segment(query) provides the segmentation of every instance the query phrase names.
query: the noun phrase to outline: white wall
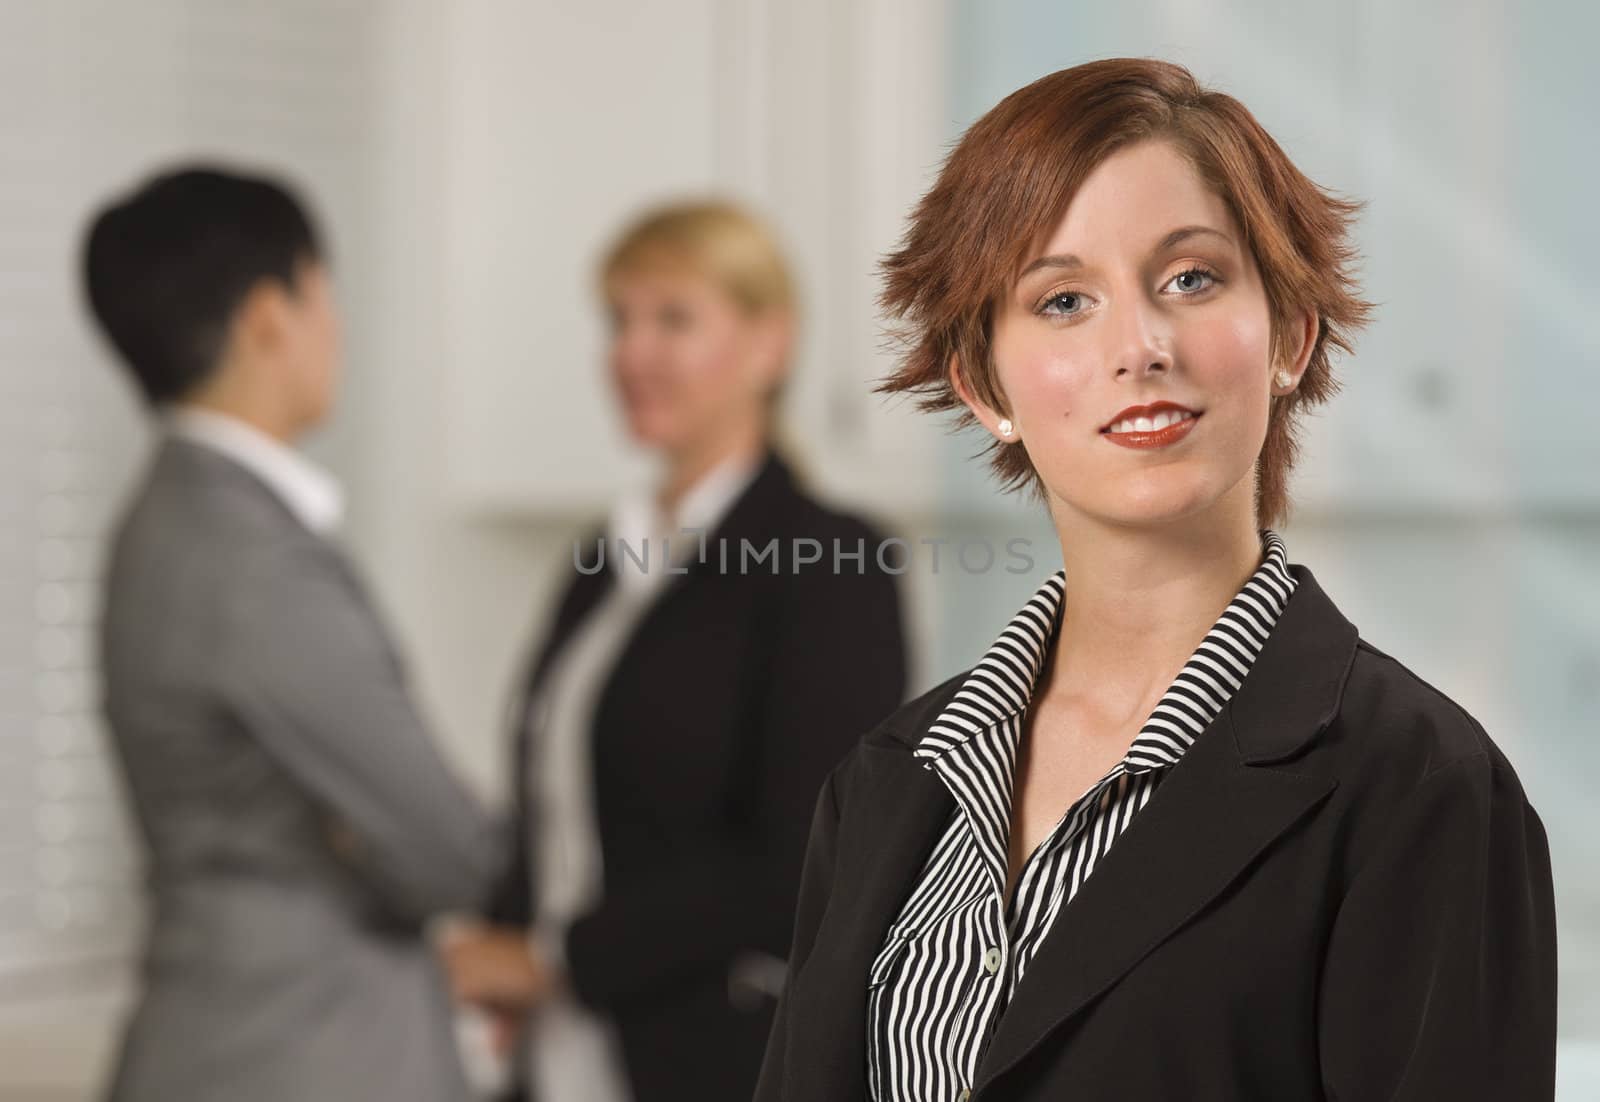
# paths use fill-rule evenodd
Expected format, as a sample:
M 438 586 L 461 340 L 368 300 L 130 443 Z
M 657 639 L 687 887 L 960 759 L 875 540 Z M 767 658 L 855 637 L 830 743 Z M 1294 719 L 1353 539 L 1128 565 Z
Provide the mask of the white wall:
M 804 306 L 802 348 L 787 402 L 785 425 L 803 466 L 823 492 L 889 520 L 927 512 L 938 493 L 929 459 L 940 445 L 940 429 L 872 399 L 865 382 L 884 371 L 873 308 L 873 267 L 937 162 L 945 129 L 940 8 L 898 0 L 800 6 L 707 0 L 679 5 L 631 4 L 632 18 L 598 20 L 590 9 L 483 0 L 465 5 L 400 4 L 383 52 L 388 64 L 378 190 L 381 223 L 397 229 L 375 246 L 383 325 L 372 334 L 373 365 L 351 380 L 345 410 L 365 426 L 354 472 L 352 538 L 386 599 L 452 749 L 481 790 L 498 798 L 503 785 L 499 723 L 510 679 L 554 587 L 571 561 L 571 541 L 623 485 L 648 470 L 625 446 L 603 379 L 600 319 L 592 275 L 597 250 L 642 203 L 699 188 L 740 197 L 773 221 L 797 268 Z M 927 627 L 932 605 L 919 599 L 912 616 Z
M 871 269 L 937 159 L 944 130 L 939 6 L 898 0 L 783 5 L 765 0 L 539 5 L 501 0 L 241 0 L 220 6 L 201 0 L 66 0 L 45 6 L 0 0 L 0 243 L 0 350 L 5 351 L 5 414 L 63 436 L 58 451 L 90 457 L 41 465 L 61 501 L 35 509 L 36 471 L 0 471 L 0 516 L 38 521 L 2 543 L 5 595 L 32 604 L 40 582 L 70 587 L 72 608 L 93 609 L 97 548 L 149 442 L 135 401 L 86 327 L 73 287 L 73 245 L 89 207 L 172 156 L 218 155 L 284 171 L 310 195 L 331 241 L 349 360 L 340 410 L 309 448 L 345 480 L 352 505 L 346 535 L 396 629 L 447 753 L 488 800 L 503 797 L 501 708 L 531 631 L 570 559 L 570 540 L 630 474 L 600 381 L 597 310 L 590 294 L 593 250 L 640 201 L 706 187 L 743 198 L 772 218 L 797 263 L 806 306 L 805 342 L 786 417 L 802 461 L 822 487 L 878 511 L 908 502 L 925 510 L 935 489 L 926 460 L 939 430 L 875 406 L 861 382 L 878 374 Z M 48 869 L 90 867 L 96 883 L 51 885 L 34 849 L 16 857 L 0 842 L 0 912 L 102 915 L 80 929 L 0 929 L 0 1100 L 89 1098 L 104 1075 L 131 989 L 130 952 L 138 937 L 138 852 L 93 715 L 92 620 L 77 615 L 70 623 L 24 618 L 24 634 L 0 640 L 0 706 L 19 726 L 0 732 L 0 766 L 65 779 L 85 810 L 74 846 L 93 858 Z M 13 432 L 18 455 L 31 458 L 57 446 L 40 435 Z M 38 685 L 54 684 L 71 715 L 41 712 Z M 929 581 L 920 580 L 913 628 L 929 629 Z M 34 539 L 79 547 L 81 555 L 40 552 Z

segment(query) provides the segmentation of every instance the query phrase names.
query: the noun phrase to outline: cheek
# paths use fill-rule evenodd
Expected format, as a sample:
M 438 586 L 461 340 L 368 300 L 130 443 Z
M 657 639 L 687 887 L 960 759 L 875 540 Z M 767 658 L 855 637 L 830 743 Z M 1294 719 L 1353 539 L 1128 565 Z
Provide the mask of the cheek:
M 342 332 L 336 319 L 330 319 L 324 332 L 323 345 L 326 370 L 330 375 L 337 370 L 342 354 Z
M 697 405 L 716 405 L 738 388 L 739 367 L 741 362 L 737 343 L 730 334 L 718 332 L 696 332 L 683 335 L 672 356 L 678 381 L 686 397 Z
M 323 301 L 307 309 L 296 328 L 295 338 L 296 357 L 308 371 L 319 377 L 329 373 L 338 357 L 340 338 L 336 317 L 328 303 Z
M 1265 319 L 1253 317 L 1218 318 L 1217 320 L 1196 324 L 1185 336 L 1182 353 L 1206 391 L 1218 398 L 1226 396 L 1237 417 L 1248 423 L 1259 421 L 1263 432 L 1270 399 L 1269 376 L 1270 328 Z
M 1245 475 L 1257 461 L 1266 439 L 1271 407 L 1269 372 L 1270 328 L 1264 312 L 1260 315 L 1221 317 L 1198 321 L 1186 328 L 1179 351 L 1207 402 L 1211 446 L 1205 451 L 1210 465 L 1225 482 Z
M 1210 365 L 1265 378 L 1270 342 L 1270 326 L 1264 312 L 1259 317 L 1253 312 L 1249 314 L 1225 315 L 1194 322 L 1186 328 L 1182 340 L 1186 351 Z
M 1037 338 L 1011 341 L 1003 345 L 997 341 L 995 353 L 1000 382 L 1015 418 L 1023 424 L 1037 428 L 1073 415 L 1079 408 L 1086 408 L 1085 396 L 1093 375 L 1093 369 L 1086 355 L 1077 354 L 1063 342 Z

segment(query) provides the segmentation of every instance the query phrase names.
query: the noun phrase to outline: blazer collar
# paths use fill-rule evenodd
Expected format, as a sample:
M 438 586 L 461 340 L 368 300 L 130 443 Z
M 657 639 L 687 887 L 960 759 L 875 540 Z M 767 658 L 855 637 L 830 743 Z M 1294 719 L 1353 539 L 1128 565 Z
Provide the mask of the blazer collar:
M 1277 766 L 1309 746 L 1334 720 L 1356 648 L 1357 632 L 1328 599 L 1307 569 L 1291 567 L 1298 584 L 1278 623 L 1238 692 L 1167 776 L 1157 794 L 1124 833 L 1052 927 L 1003 1018 L 978 1070 L 975 1094 L 1016 1065 L 1058 1027 L 1085 1008 L 1226 889 L 1276 839 L 1333 792 L 1334 778 Z
M 735 541 L 742 537 L 754 539 L 758 537 L 769 538 L 785 513 L 792 511 L 794 499 L 799 493 L 792 468 L 770 444 L 758 463 L 754 474 L 706 538 L 711 541 L 723 539 Z M 705 568 L 717 560 L 715 552 L 708 552 Z
M 797 492 L 790 467 L 770 445 L 749 469 L 722 468 L 713 472 L 689 493 L 681 505 L 683 527 L 700 533 L 705 543 L 688 560 L 685 573 L 672 573 L 672 580 L 717 569 L 720 560 L 716 549 L 720 540 L 735 544 L 741 538 L 770 538 L 774 525 L 790 507 Z M 675 546 L 695 543 L 694 535 L 675 530 L 652 532 L 653 523 L 631 515 L 625 523 L 618 514 L 647 512 L 654 507 L 629 497 L 627 508 L 614 510 L 606 526 L 592 535 L 590 541 L 620 534 L 637 541 L 640 536 L 670 537 Z M 605 568 L 588 577 L 614 583 L 619 570 L 618 557 L 613 554 L 605 556 Z M 728 496 L 728 486 L 737 482 L 738 490 Z
M 1298 584 L 1294 594 L 1239 693 L 1230 704 L 1240 760 L 1247 765 L 1266 765 L 1294 757 L 1327 729 L 1337 715 L 1356 652 L 1359 630 L 1346 619 L 1318 584 L 1309 569 L 1299 564 L 1289 567 Z
M 1157 793 L 1058 917 L 1008 1007 L 979 1068 L 974 1094 L 1007 1072 L 1071 1017 L 1081 1012 L 1228 887 L 1261 852 L 1334 790 L 1333 778 L 1293 771 L 1283 764 L 1314 742 L 1336 716 L 1358 637 L 1304 566 L 1291 565 L 1296 589 L 1239 690 L 1175 765 Z M 965 682 L 962 674 L 890 718 L 862 741 L 857 780 L 851 785 L 832 894 L 849 905 L 828 908 L 811 952 L 812 959 L 832 961 L 813 976 L 802 968 L 793 993 L 792 1041 L 803 1062 L 793 1070 L 794 1100 L 861 1098 L 866 1004 L 862 989 L 870 962 L 954 808 L 954 799 L 911 751 Z
M 1253 765 L 1276 762 L 1295 755 L 1329 725 L 1336 714 L 1355 651 L 1358 630 L 1342 614 L 1303 564 L 1286 564 L 1295 586 L 1264 646 L 1251 665 L 1251 672 L 1227 704 L 1238 727 L 1240 761 Z M 947 681 L 925 699 L 924 707 L 891 716 L 870 737 L 917 750 L 936 724 L 947 723 L 958 711 L 960 694 L 971 687 L 975 667 Z M 1044 584 L 995 645 L 1015 636 L 1032 611 L 1040 608 L 1054 616 L 1054 602 L 1039 605 L 1049 590 L 1059 591 L 1059 572 Z M 1004 715 L 1007 705 L 990 705 L 984 716 Z M 972 709 L 966 709 L 969 720 L 977 715 Z
M 720 541 L 727 541 L 736 555 L 739 538 L 769 537 L 786 512 L 790 511 L 799 492 L 790 467 L 769 444 L 744 488 L 726 509 L 712 531 L 706 533 L 706 561 L 690 560 L 685 574 L 671 576 L 656 599 L 657 603 L 692 579 L 717 570 L 719 562 L 717 550 Z M 576 570 L 556 611 L 553 627 L 542 641 L 528 666 L 522 693 L 512 703 L 511 721 L 520 723 L 528 695 L 541 682 L 556 653 L 619 580 L 614 555 L 607 554 L 604 569 L 586 573 Z M 585 550 L 585 562 L 592 562 L 592 549 L 607 536 L 604 526 L 593 530 L 578 547 Z
M 622 591 L 645 596 L 673 578 L 668 565 L 681 569 L 707 551 L 709 537 L 762 468 L 765 455 L 730 457 L 701 476 L 681 497 L 673 511 L 662 510 L 654 488 L 640 487 L 618 498 L 605 524 L 612 550 L 605 560 Z M 624 547 L 642 550 L 644 562 L 626 566 Z

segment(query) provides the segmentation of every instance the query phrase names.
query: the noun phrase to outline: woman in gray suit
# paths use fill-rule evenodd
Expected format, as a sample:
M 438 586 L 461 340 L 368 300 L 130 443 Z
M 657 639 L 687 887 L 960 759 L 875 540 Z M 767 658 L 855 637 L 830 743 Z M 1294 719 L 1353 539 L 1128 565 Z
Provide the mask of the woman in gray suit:
M 93 314 L 162 424 L 162 441 L 114 537 L 100 628 L 105 712 L 147 848 L 150 918 L 139 1002 L 128 1025 L 110 1093 L 115 1102 L 284 1102 L 289 1099 L 448 1102 L 469 1096 L 454 1047 L 451 1004 L 423 928 L 430 916 L 477 902 L 496 860 L 487 818 L 443 764 L 409 694 L 400 661 L 350 565 L 330 537 L 341 507 L 337 486 L 289 446 L 329 410 L 338 360 L 337 326 L 318 241 L 300 204 L 275 182 L 195 168 L 163 175 L 99 212 L 88 237 L 84 277 Z

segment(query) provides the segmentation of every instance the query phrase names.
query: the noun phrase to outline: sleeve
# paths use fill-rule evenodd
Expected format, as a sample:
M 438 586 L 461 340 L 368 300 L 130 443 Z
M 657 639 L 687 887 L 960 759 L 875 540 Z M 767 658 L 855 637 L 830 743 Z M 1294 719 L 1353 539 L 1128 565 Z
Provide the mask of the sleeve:
M 539 675 L 558 647 L 592 606 L 596 590 L 583 584 L 585 576 L 577 574 L 569 581 L 544 632 L 535 636 L 518 667 L 521 673 L 506 696 L 502 725 L 507 737 L 510 797 L 509 836 L 505 841 L 505 859 L 495 875 L 483 908 L 484 917 L 497 925 L 527 927 L 533 923 L 533 857 L 530 846 L 533 810 L 529 789 L 534 738 L 528 722 Z M 584 539 L 589 546 L 604 538 L 604 529 L 594 529 Z
M 525 677 L 508 705 L 505 727 L 509 733 L 508 767 L 510 771 L 511 807 L 509 834 L 504 847 L 505 860 L 494 876 L 483 911 L 487 921 L 506 926 L 529 926 L 532 922 L 532 857 L 529 844 L 531 808 L 528 791 L 530 741 L 526 720 L 528 697 L 525 687 L 529 678 Z
M 1422 782 L 1373 854 L 1358 871 L 1334 921 L 1320 992 L 1319 1037 L 1324 1088 L 1332 1102 L 1423 1102 L 1447 1098 L 1455 1102 L 1552 1099 L 1554 1094 L 1556 954 L 1552 879 L 1546 834 L 1509 766 L 1490 753 L 1445 764 Z
M 753 746 L 746 791 L 738 793 L 742 822 L 701 846 L 664 857 L 648 876 L 632 877 L 569 929 L 567 947 L 571 982 L 582 1000 L 601 1009 L 644 995 L 697 970 L 722 969 L 743 948 L 780 952 L 788 945 L 811 810 L 820 783 L 861 736 L 899 704 L 905 687 L 905 657 L 898 596 L 893 577 L 883 572 L 837 573 L 820 569 L 793 574 L 770 632 L 774 642 L 764 681 L 755 694 Z
M 809 956 L 830 895 L 837 855 L 837 834 L 838 814 L 835 785 L 836 770 L 825 783 L 817 799 L 805 855 L 788 961 L 789 981 L 797 974 Z M 791 982 L 786 982 L 775 1013 L 754 1097 L 755 1102 L 779 1102 L 782 1096 L 787 1048 Z
M 498 860 L 500 838 L 496 826 L 442 760 L 408 690 L 402 666 L 361 589 L 331 548 L 308 548 L 262 556 L 240 575 L 237 601 L 222 644 L 229 649 L 225 695 L 255 738 L 330 816 L 330 832 L 343 840 L 333 849 L 400 916 L 419 923 L 440 912 L 473 909 L 481 903 Z
M 548 968 L 559 973 L 565 973 L 567 969 L 567 961 L 564 930 L 551 926 L 534 925 L 527 930 L 528 943 L 534 953 L 538 955 Z

